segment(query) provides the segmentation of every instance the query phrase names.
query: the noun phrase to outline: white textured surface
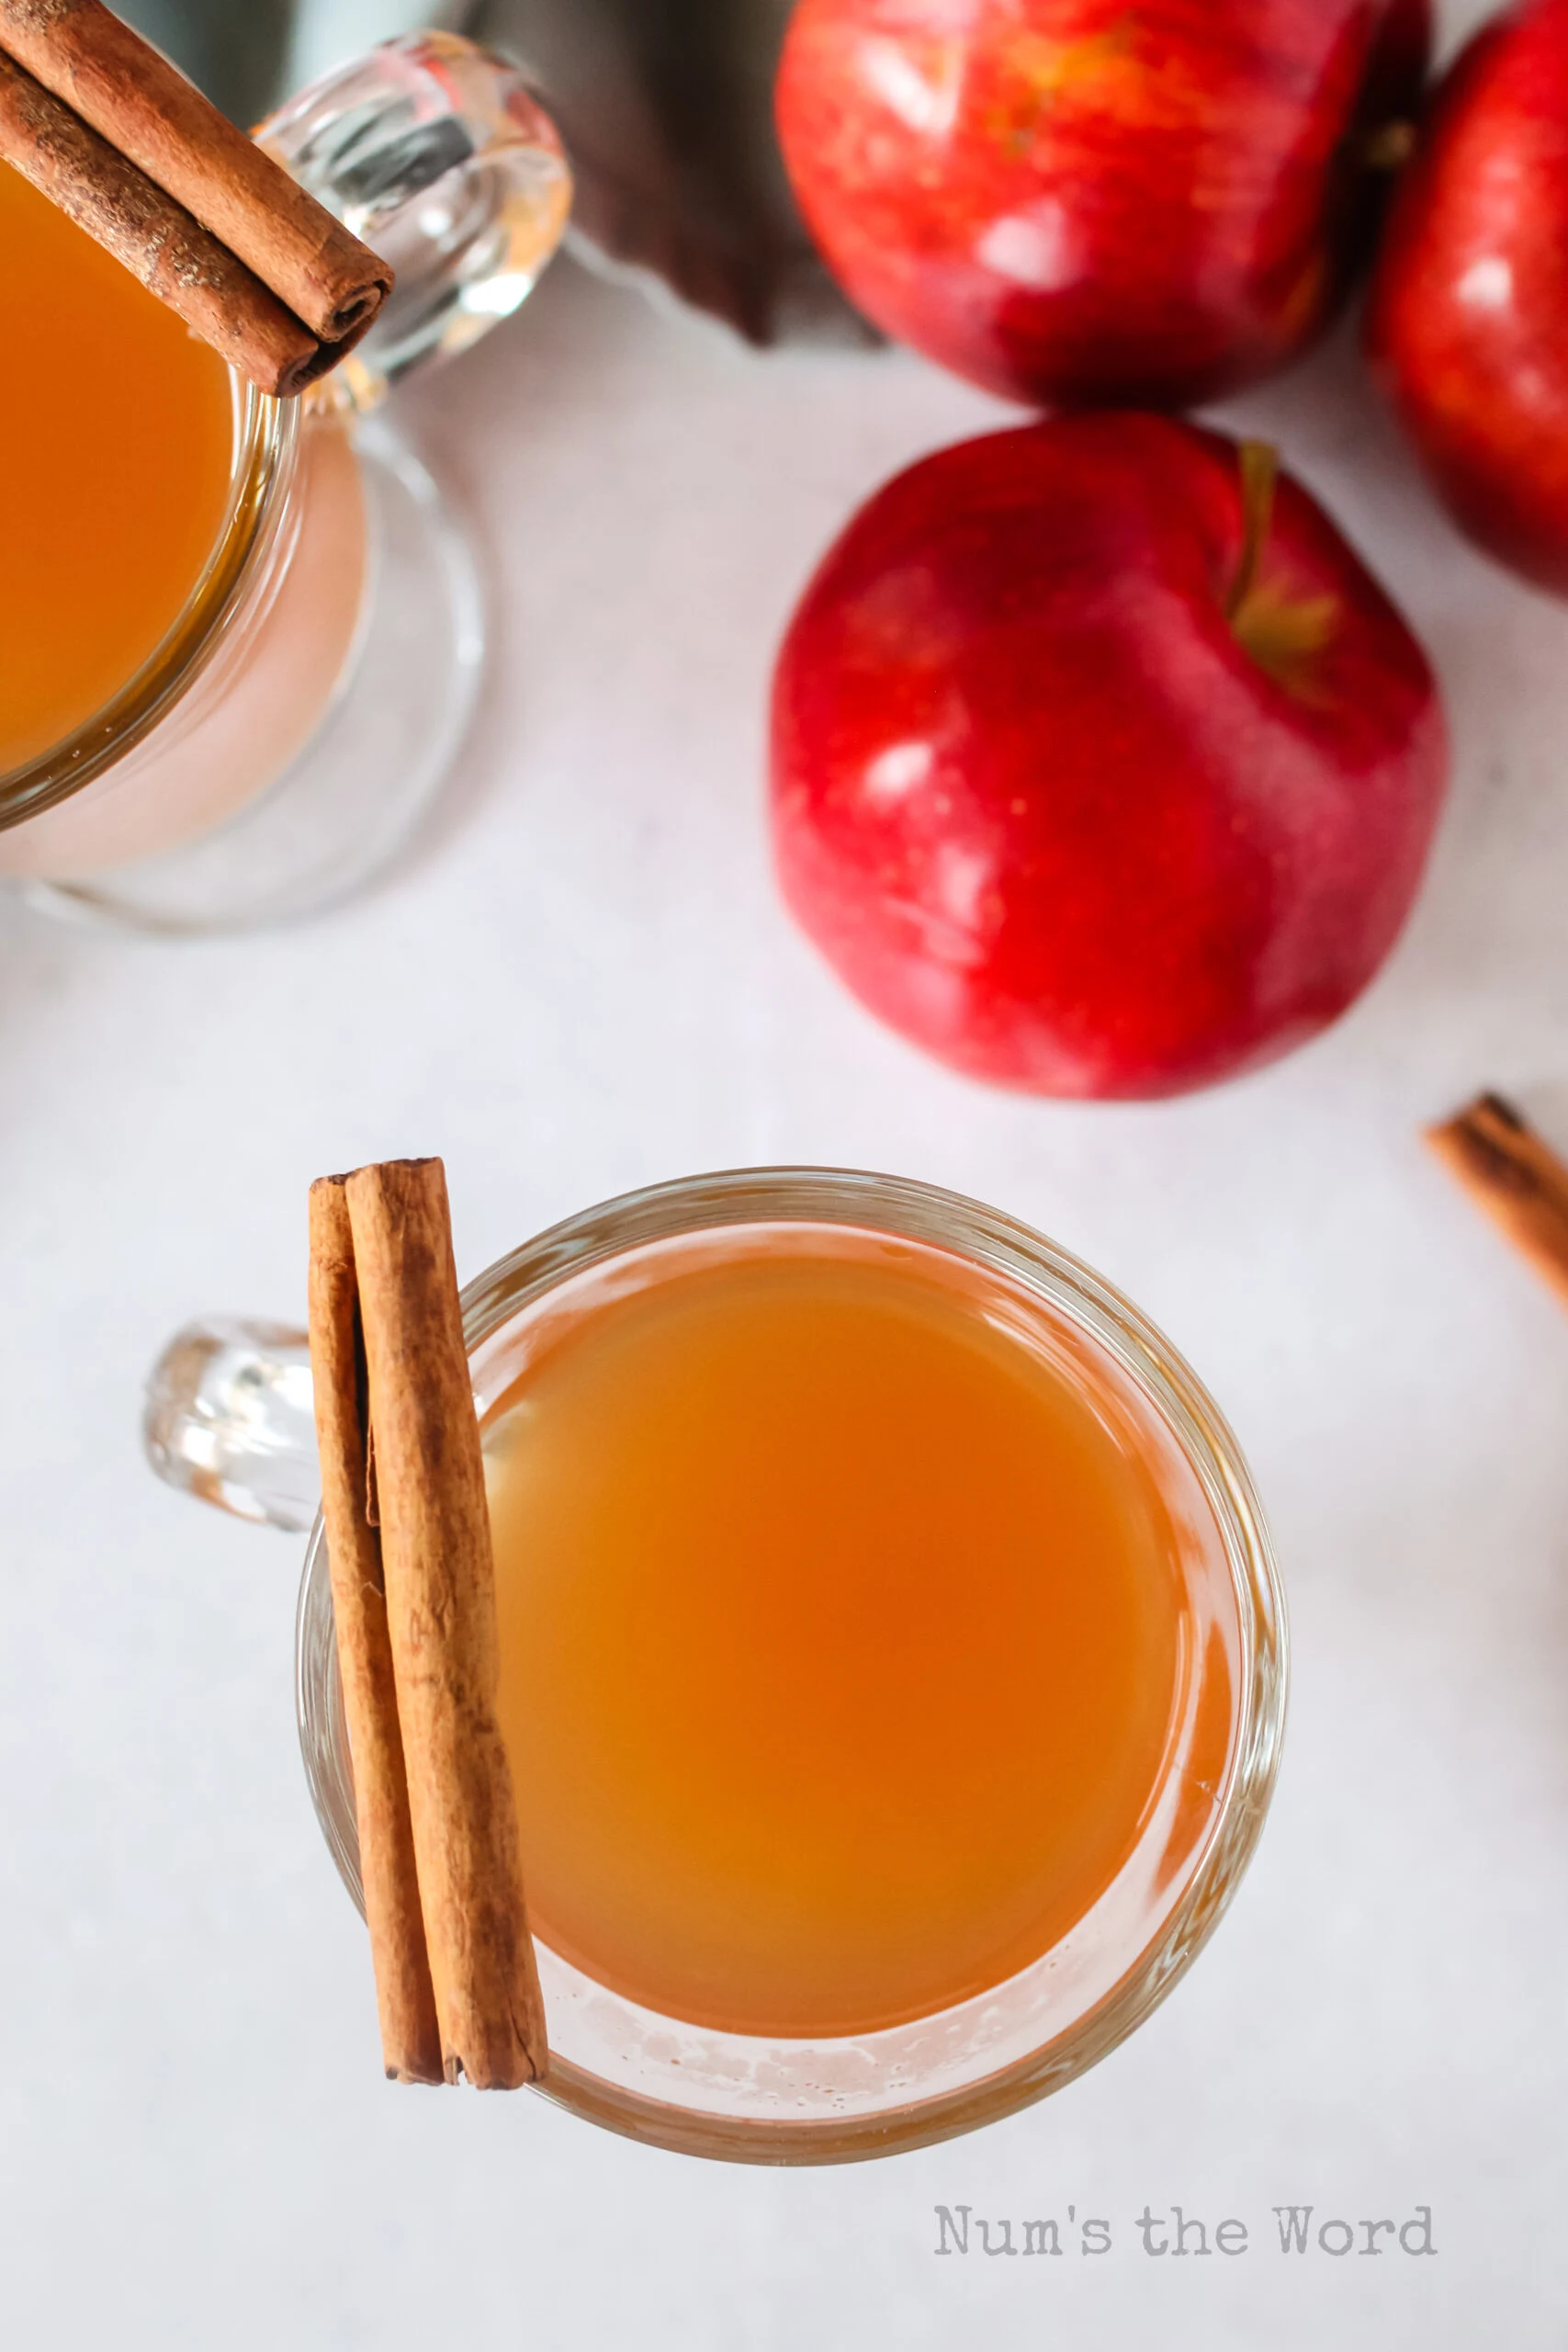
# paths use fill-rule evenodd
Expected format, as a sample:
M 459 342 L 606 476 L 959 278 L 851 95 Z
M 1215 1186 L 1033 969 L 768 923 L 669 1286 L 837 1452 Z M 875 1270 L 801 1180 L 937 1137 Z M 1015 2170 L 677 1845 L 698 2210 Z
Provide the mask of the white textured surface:
M 360 906 L 298 935 L 175 950 L 73 934 L 0 906 L 0 2270 L 8 2343 L 332 2352 L 351 2345 L 728 2352 L 1159 2345 L 1168 2352 L 1561 2346 L 1568 1777 L 1568 1322 L 1422 1157 L 1414 1131 L 1484 1081 L 1511 1087 L 1568 1144 L 1568 616 L 1466 554 L 1428 506 L 1342 347 L 1245 412 L 1274 431 L 1406 603 L 1447 676 L 1461 753 L 1454 798 L 1421 910 L 1388 973 L 1350 1020 L 1277 1072 L 1170 1108 L 1062 1108 L 987 1095 L 944 1076 L 869 1024 L 787 929 L 773 899 L 759 819 L 761 709 L 771 644 L 810 562 L 853 503 L 897 463 L 999 413 L 909 359 L 751 356 L 563 273 L 524 316 L 408 408 L 490 550 L 499 660 L 461 785 L 418 864 Z M 465 1272 L 557 1216 L 633 1183 L 717 1164 L 807 1158 L 916 1173 L 997 1202 L 1081 1250 L 1163 1321 L 1230 1409 L 1271 1509 L 1292 1599 L 1298 1668 L 1284 1778 L 1258 1861 L 1217 1942 L 1153 2024 L 1080 2086 L 988 2134 L 879 2165 L 795 2176 L 705 2166 L 621 2144 L 538 2103 L 398 2093 L 379 2082 L 367 1951 L 311 1822 L 294 1746 L 288 1657 L 299 1544 L 226 1522 L 158 1487 L 138 1458 L 139 1380 L 167 1331 L 197 1309 L 299 1310 L 305 1185 L 321 1169 L 429 1148 L 447 1158 Z M 938 2201 L 992 2216 L 1109 2217 L 1109 2256 L 935 2259 Z M 1437 2258 L 1281 2256 L 1269 2209 L 1287 2200 L 1356 2221 L 1433 2209 Z M 1131 2223 L 1145 2202 L 1253 2225 L 1243 2258 L 1150 2259 Z

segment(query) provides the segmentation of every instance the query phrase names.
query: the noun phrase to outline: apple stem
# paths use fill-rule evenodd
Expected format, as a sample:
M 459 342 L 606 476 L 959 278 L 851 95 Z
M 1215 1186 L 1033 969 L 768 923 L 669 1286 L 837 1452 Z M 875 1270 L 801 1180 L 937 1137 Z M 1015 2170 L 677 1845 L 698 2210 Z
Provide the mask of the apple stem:
M 1417 143 L 1417 125 L 1412 120 L 1401 118 L 1393 119 L 1382 125 L 1366 138 L 1361 149 L 1361 160 L 1365 168 L 1375 173 L 1396 175 L 1410 162 Z
M 1280 465 L 1278 450 L 1269 443 L 1251 439 L 1241 442 L 1238 453 L 1242 499 L 1244 536 L 1241 561 L 1225 604 L 1226 617 L 1234 626 L 1252 595 L 1271 525 Z

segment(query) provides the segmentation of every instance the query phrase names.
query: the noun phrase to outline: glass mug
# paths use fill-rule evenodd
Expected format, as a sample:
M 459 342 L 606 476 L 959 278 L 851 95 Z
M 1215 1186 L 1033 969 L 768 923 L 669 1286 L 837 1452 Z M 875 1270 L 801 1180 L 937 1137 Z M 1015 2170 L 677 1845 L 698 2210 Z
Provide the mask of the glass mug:
M 397 286 L 373 331 L 334 373 L 296 401 L 274 401 L 232 378 L 233 429 L 229 507 L 219 541 L 177 621 L 137 674 L 73 737 L 0 779 L 0 876 L 52 910 L 175 934 L 236 928 L 303 915 L 355 888 L 395 853 L 446 771 L 470 714 L 484 654 L 484 611 L 472 555 L 427 471 L 376 412 L 389 384 L 429 358 L 462 350 L 522 302 L 558 245 L 570 207 L 570 174 L 555 129 L 515 68 L 457 36 L 432 32 L 394 40 L 321 79 L 258 129 L 260 143 L 396 268 Z
M 1259 1835 L 1278 1769 L 1287 1688 L 1283 1599 L 1266 1529 L 1235 1442 L 1194 1374 L 1137 1311 L 1090 1271 L 1018 1222 L 972 1202 L 912 1182 L 842 1171 L 780 1168 L 691 1178 L 611 1201 L 560 1224 L 481 1273 L 462 1295 L 474 1396 L 481 1417 L 512 1385 L 543 1322 L 579 1302 L 617 1298 L 660 1254 L 784 1227 L 925 1246 L 984 1283 L 987 1316 L 1066 1341 L 1126 1398 L 1146 1461 L 1157 1463 L 1162 1491 L 1178 1498 L 1193 1631 L 1157 1792 L 1122 1869 L 1069 1934 L 1027 1968 L 976 1997 L 884 2030 L 816 2039 L 711 2031 L 624 1998 L 537 1942 L 552 2053 L 542 2094 L 586 2119 L 664 2148 L 721 2158 L 796 2165 L 870 2156 L 942 2140 L 1010 2113 L 1073 2080 L 1129 2034 L 1177 1983 L 1224 1914 Z M 289 1530 L 310 1527 L 297 1617 L 297 1717 L 305 1769 L 321 1829 L 348 1892 L 362 1907 L 352 1782 L 316 1487 L 309 1356 L 304 1334 L 269 1326 L 211 1322 L 189 1327 L 167 1349 L 149 1384 L 144 1438 L 152 1463 L 167 1481 L 231 1511 Z M 1217 1700 L 1225 1713 L 1223 1765 L 1195 1752 L 1199 1726 Z

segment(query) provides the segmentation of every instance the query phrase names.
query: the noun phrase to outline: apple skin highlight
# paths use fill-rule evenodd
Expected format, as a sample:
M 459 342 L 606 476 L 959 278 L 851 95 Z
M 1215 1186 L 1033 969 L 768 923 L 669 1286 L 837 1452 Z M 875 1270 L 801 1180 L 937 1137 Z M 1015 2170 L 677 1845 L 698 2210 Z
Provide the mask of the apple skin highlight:
M 1395 200 L 1368 310 L 1367 338 L 1371 364 L 1439 495 L 1466 534 L 1497 559 L 1543 588 L 1568 596 L 1568 0 L 1538 0 L 1484 26 L 1443 81 Z
M 1434 676 L 1407 625 L 1319 506 L 1286 477 L 1249 518 L 1243 454 L 1225 438 L 1158 415 L 1117 413 L 1066 417 L 971 440 L 926 458 L 882 488 L 854 516 L 807 587 L 780 650 L 772 707 L 773 833 L 780 882 L 794 914 L 852 991 L 890 1026 L 958 1071 L 1045 1096 L 1135 1098 L 1174 1094 L 1238 1075 L 1302 1045 L 1349 1006 L 1390 952 L 1417 891 L 1447 783 L 1448 738 Z
M 1383 190 L 1375 158 L 1380 133 L 1416 107 L 1430 42 L 1429 0 L 804 0 L 791 22 L 777 84 L 778 128 L 794 190 L 828 265 L 860 309 L 887 333 L 988 390 L 1032 405 L 1188 406 L 1274 374 L 1318 338 L 1369 252 Z

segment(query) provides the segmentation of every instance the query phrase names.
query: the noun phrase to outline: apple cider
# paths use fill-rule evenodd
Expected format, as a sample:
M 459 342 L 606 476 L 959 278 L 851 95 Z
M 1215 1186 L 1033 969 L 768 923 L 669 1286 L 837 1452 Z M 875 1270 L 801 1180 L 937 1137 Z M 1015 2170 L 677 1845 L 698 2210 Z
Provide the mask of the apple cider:
M 501 1715 L 515 1781 L 534 1931 L 585 1973 L 658 2013 L 741 2034 L 812 2038 L 870 2031 L 936 2011 L 997 1984 L 1056 1945 L 1118 1876 L 1152 1813 L 1173 1736 L 1190 1627 L 1179 1532 L 1156 1469 L 1089 1363 L 1003 1311 L 973 1264 L 942 1250 L 842 1227 L 755 1226 L 660 1257 L 547 1317 L 483 1425 L 502 1647 Z
M 229 503 L 233 424 L 230 371 L 222 360 L 12 167 L 0 162 L 0 312 L 26 340 L 0 378 L 0 444 L 9 452 L 0 516 L 0 775 L 42 754 L 83 727 L 152 655 L 186 605 L 221 533 Z
M 165 649 L 210 571 L 231 526 L 241 447 L 239 383 L 224 361 L 9 164 L 0 161 L 0 308 L 28 352 L 0 382 L 0 440 L 13 455 L 0 503 L 0 781 L 110 725 L 112 702 Z M 367 564 L 365 502 L 349 431 L 330 414 L 311 414 L 300 428 L 279 538 L 285 560 L 260 566 L 226 617 L 200 691 L 91 781 L 21 822 L 0 826 L 0 876 L 87 876 L 174 848 L 209 831 L 274 782 L 311 736 L 344 675 L 361 616 Z

